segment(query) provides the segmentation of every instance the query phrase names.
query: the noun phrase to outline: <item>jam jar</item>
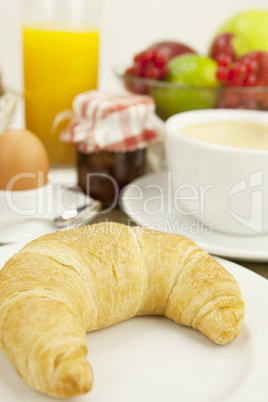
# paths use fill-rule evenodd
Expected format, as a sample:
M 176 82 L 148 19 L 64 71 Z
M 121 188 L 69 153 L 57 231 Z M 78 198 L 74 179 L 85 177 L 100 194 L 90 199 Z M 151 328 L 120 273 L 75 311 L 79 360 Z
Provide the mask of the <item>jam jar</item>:
M 155 107 L 153 99 L 147 96 L 128 94 L 112 94 L 95 91 L 91 91 L 78 95 L 73 101 L 74 118 L 61 134 L 61 140 L 72 142 L 77 149 L 77 160 L 78 184 L 82 190 L 93 198 L 98 200 L 105 204 L 113 204 L 119 201 L 121 191 L 128 184 L 141 175 L 145 174 L 146 164 L 146 152 L 148 147 L 158 141 L 158 135 L 154 127 L 154 111 Z
M 128 184 L 136 178 L 144 174 L 145 174 L 146 156 L 146 148 L 132 151 L 120 152 L 101 151 L 97 153 L 85 154 L 77 150 L 78 184 L 82 190 L 93 198 L 99 200 L 105 204 L 110 204 L 118 201 L 121 190 Z

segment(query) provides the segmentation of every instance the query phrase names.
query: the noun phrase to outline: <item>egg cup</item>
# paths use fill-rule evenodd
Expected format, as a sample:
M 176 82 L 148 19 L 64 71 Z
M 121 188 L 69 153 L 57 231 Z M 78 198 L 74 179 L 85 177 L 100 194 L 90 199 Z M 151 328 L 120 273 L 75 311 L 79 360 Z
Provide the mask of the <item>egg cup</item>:
M 21 191 L 8 191 L 0 190 L 0 203 L 1 207 L 0 212 L 0 224 L 7 223 L 13 220 L 27 217 L 31 217 L 35 215 L 41 215 L 45 213 L 46 209 L 46 202 L 47 196 L 46 196 L 48 185 L 44 185 L 44 186 L 29 190 Z

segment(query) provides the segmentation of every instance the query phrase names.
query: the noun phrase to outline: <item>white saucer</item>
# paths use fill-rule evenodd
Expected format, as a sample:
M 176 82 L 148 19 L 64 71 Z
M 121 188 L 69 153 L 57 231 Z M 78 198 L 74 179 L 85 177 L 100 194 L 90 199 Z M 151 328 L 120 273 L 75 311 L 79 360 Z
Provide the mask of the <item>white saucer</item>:
M 168 172 L 161 172 L 159 173 L 147 175 L 135 180 L 129 185 L 124 190 L 121 201 L 121 206 L 128 216 L 138 224 L 153 229 L 182 234 L 191 238 L 201 247 L 213 254 L 229 258 L 247 261 L 262 262 L 268 262 L 268 235 L 242 236 L 229 235 L 215 231 L 213 232 L 206 227 L 201 220 L 197 221 L 191 216 L 180 214 L 170 201 L 171 190 L 172 192 L 170 181 L 168 177 Z
M 76 186 L 76 172 L 74 168 L 70 168 L 66 169 L 57 169 L 51 170 L 50 175 L 51 179 L 41 201 L 42 207 L 38 214 L 27 215 L 27 220 L 21 220 L 24 219 L 23 214 L 12 216 L 12 221 L 4 216 L 0 216 L 0 244 L 7 244 L 21 242 L 27 242 L 48 233 L 54 232 L 60 229 L 54 224 L 54 219 L 64 211 L 73 209 L 90 202 L 91 198 L 80 191 Z M 90 213 L 89 219 L 94 217 L 98 212 L 95 211 Z M 71 225 L 66 229 L 72 229 Z M 7 222 L 7 224 L 3 224 L 3 222 Z

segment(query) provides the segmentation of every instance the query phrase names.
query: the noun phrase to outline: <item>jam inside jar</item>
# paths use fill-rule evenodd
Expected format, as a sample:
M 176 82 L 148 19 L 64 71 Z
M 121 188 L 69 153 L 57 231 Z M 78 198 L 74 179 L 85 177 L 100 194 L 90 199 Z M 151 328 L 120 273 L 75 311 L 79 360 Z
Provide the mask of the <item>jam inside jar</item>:
M 138 177 L 145 174 L 146 160 L 146 148 L 123 152 L 101 151 L 97 153 L 93 153 L 85 154 L 77 150 L 78 184 L 84 192 L 93 198 L 100 201 L 104 204 L 118 203 L 121 191 L 125 186 Z

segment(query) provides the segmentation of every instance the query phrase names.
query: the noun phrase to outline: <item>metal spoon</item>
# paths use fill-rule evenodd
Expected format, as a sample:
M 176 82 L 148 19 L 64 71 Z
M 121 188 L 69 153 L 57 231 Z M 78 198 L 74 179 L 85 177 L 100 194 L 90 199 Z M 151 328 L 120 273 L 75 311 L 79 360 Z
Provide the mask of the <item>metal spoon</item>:
M 93 212 L 99 212 L 102 207 L 102 205 L 100 201 L 93 200 L 89 203 L 81 206 L 76 209 L 67 210 L 57 217 L 56 217 L 54 221 L 57 227 L 63 228 L 69 226 L 73 224 L 76 226 L 88 223 L 93 217 Z
M 102 207 L 102 202 L 95 200 L 91 200 L 91 201 L 81 206 L 76 209 L 67 210 L 63 211 L 60 215 L 50 221 L 53 223 L 59 228 L 75 227 L 87 224 L 95 216 L 94 212 L 100 211 Z M 43 220 L 47 221 L 51 220 L 46 216 L 38 215 L 33 215 L 31 216 L 22 216 L 18 218 L 14 218 L 8 219 L 4 221 L 0 221 L 0 226 L 6 226 L 20 223 L 25 222 L 31 220 Z

